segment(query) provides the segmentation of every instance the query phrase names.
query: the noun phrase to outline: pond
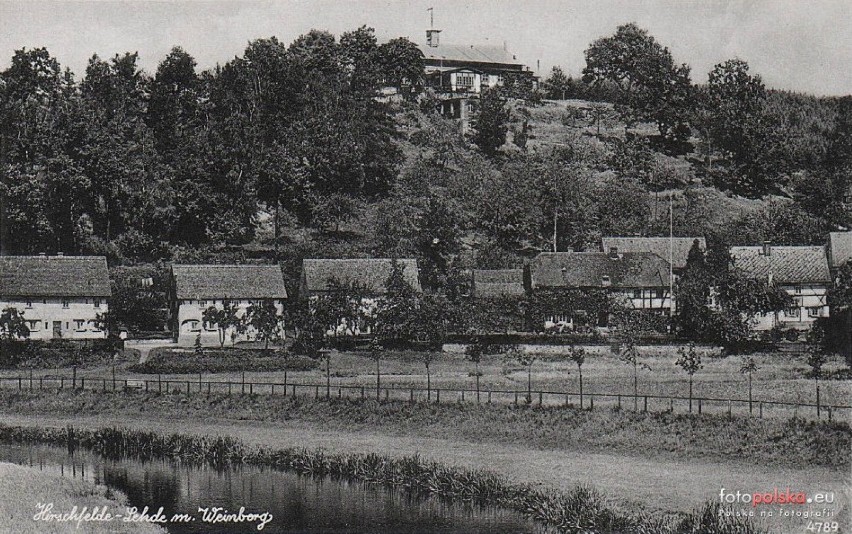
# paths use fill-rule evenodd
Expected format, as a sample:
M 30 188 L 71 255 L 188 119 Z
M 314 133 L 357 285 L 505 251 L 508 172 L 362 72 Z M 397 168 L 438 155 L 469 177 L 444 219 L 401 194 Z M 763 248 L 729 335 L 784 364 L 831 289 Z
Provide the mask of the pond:
M 498 534 L 543 532 L 542 528 L 517 513 L 497 508 L 451 503 L 439 499 L 362 483 L 327 478 L 319 479 L 253 466 L 231 466 L 224 468 L 189 464 L 171 460 L 140 461 L 131 459 L 112 460 L 85 450 L 77 450 L 71 455 L 66 448 L 40 445 L 20 445 L 0 444 L 0 462 L 11 462 L 58 475 L 76 478 L 118 489 L 128 496 L 129 504 L 140 511 L 147 506 L 151 516 L 162 506 L 164 516 L 171 519 L 174 514 L 188 514 L 196 518 L 191 522 L 171 522 L 161 525 L 173 533 L 220 533 L 257 532 L 257 527 L 263 520 L 220 523 L 205 522 L 199 508 L 220 507 L 236 515 L 245 506 L 245 514 L 270 512 L 272 518 L 261 532 L 318 534 L 345 533 L 424 533 L 458 534 L 493 533 Z M 126 510 L 112 510 L 123 514 Z

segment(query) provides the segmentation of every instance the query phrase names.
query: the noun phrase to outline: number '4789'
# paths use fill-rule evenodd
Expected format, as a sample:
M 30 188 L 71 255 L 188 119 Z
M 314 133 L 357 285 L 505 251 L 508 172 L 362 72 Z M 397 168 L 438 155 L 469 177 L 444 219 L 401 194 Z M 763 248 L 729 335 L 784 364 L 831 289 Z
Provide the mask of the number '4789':
M 816 522 L 810 521 L 805 529 L 807 532 L 820 533 L 838 532 L 839 528 L 838 522 Z

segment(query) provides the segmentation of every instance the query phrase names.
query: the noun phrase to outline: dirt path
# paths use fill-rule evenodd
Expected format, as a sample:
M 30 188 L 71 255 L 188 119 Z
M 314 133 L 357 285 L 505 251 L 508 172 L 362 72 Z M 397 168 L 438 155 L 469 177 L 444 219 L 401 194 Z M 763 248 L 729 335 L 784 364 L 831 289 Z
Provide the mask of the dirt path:
M 718 501 L 720 489 L 748 492 L 790 488 L 807 492 L 834 491 L 839 502 L 850 502 L 850 474 L 823 468 L 796 469 L 745 464 L 641 458 L 623 455 L 566 451 L 546 451 L 510 445 L 479 443 L 433 438 L 385 435 L 377 432 L 353 432 L 327 431 L 316 425 L 301 423 L 274 423 L 228 420 L 209 422 L 193 419 L 165 419 L 113 416 L 58 417 L 52 416 L 36 418 L 3 414 L 0 421 L 7 425 L 63 427 L 70 424 L 79 427 L 122 426 L 134 429 L 193 434 L 231 435 L 252 444 L 280 448 L 292 447 L 323 448 L 332 452 L 374 452 L 397 456 L 417 454 L 446 464 L 492 470 L 517 481 L 568 489 L 582 483 L 595 486 L 609 496 L 625 503 L 638 503 L 649 509 L 688 511 L 710 500 Z M 794 519 L 779 519 L 778 525 L 790 527 Z

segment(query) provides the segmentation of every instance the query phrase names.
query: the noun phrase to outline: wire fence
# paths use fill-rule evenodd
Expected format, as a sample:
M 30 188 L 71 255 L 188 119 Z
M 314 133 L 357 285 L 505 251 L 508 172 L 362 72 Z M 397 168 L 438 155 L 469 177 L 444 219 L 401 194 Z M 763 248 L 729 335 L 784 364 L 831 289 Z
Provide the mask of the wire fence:
M 219 381 L 196 379 L 143 379 L 122 377 L 62 376 L 30 376 L 0 376 L 0 387 L 22 391 L 50 391 L 75 390 L 130 393 L 139 392 L 165 394 L 204 395 L 220 394 L 235 395 L 268 395 L 318 400 L 337 398 L 418 403 L 470 403 L 506 405 L 530 405 L 544 407 L 570 407 L 590 410 L 605 408 L 642 412 L 747 415 L 758 417 L 796 417 L 832 420 L 851 420 L 852 406 L 818 402 L 812 403 L 757 399 L 645 394 L 599 392 L 557 391 L 519 389 L 425 388 L 392 384 L 377 386 L 344 384 L 293 382 Z

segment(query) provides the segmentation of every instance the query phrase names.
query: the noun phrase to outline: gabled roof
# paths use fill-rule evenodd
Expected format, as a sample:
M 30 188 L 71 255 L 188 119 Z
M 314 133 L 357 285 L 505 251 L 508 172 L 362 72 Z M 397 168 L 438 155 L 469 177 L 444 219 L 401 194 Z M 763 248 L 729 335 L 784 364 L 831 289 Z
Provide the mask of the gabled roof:
M 106 258 L 102 256 L 2 256 L 0 260 L 0 296 L 8 298 L 13 297 L 109 297 L 111 293 Z
M 485 63 L 523 65 L 512 54 L 500 46 L 488 45 L 468 45 L 440 44 L 434 47 L 426 45 L 420 45 L 419 47 L 426 60 L 440 61 L 438 60 L 451 61 Z
M 472 296 L 475 298 L 493 298 L 506 296 L 515 297 L 524 295 L 523 273 L 523 269 L 497 269 L 495 270 L 473 270 L 472 275 Z
M 607 252 L 614 247 L 620 252 L 648 252 L 653 253 L 666 260 L 670 258 L 670 238 L 666 237 L 602 237 L 602 252 Z M 675 237 L 671 240 L 672 248 L 673 268 L 678 269 L 685 269 L 690 249 L 697 238 L 701 250 L 706 250 L 706 241 L 704 237 Z
M 731 256 L 734 262 L 734 267 L 755 278 L 772 278 L 773 282 L 782 284 L 827 283 L 831 281 L 825 248 L 820 246 L 770 246 L 769 255 L 764 255 L 762 246 L 735 246 L 730 249 Z
M 617 258 L 611 257 L 608 253 L 598 252 L 558 252 L 540 254 L 530 263 L 530 279 L 533 288 L 548 288 L 607 287 L 603 277 L 609 277 L 610 288 L 625 288 L 668 287 L 670 282 L 668 262 L 653 253 L 619 253 Z
M 842 266 L 847 262 L 852 260 L 852 231 L 844 232 L 831 232 L 829 235 L 829 241 L 828 246 L 830 265 L 831 268 L 837 268 Z
M 308 293 L 304 296 L 328 291 L 328 281 L 333 278 L 344 284 L 355 282 L 363 286 L 369 291 L 376 295 L 384 294 L 386 290 L 385 285 L 391 273 L 393 260 L 388 258 L 371 258 L 367 259 L 303 259 L 303 266 L 301 290 Z M 421 288 L 419 281 L 417 263 L 415 259 L 399 259 L 398 262 L 402 265 L 404 278 L 415 291 L 420 292 Z
M 192 265 L 178 264 L 172 266 L 172 274 L 175 287 L 176 299 L 283 299 L 288 297 L 279 265 Z

